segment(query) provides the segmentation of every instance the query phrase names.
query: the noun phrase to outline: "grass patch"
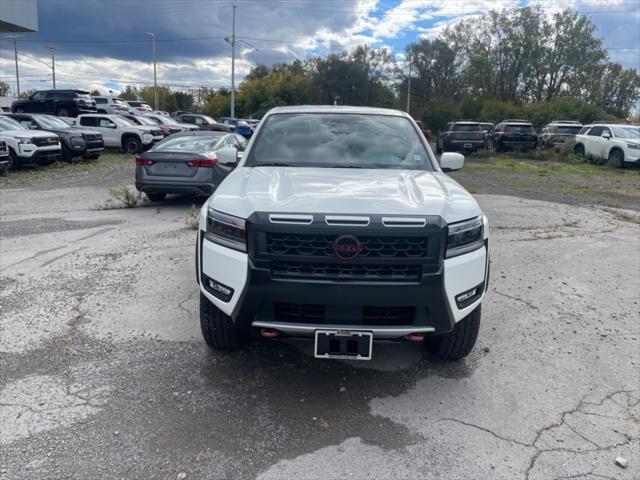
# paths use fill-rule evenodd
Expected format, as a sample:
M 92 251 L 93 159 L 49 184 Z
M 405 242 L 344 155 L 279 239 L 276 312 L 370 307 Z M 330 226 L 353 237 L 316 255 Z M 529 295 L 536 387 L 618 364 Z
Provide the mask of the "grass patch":
M 0 188 L 13 188 L 29 186 L 34 181 L 44 176 L 55 174 L 74 174 L 90 172 L 96 169 L 106 168 L 128 164 L 133 164 L 131 155 L 122 153 L 114 149 L 115 150 L 105 150 L 98 160 L 89 160 L 77 159 L 70 163 L 62 162 L 56 162 L 50 165 L 46 166 L 35 165 L 22 167 L 14 171 L 10 171 L 8 177 L 0 177 Z
M 199 215 L 200 211 L 194 203 L 187 213 L 185 217 L 185 223 L 188 228 L 192 230 L 197 230 L 199 226 Z
M 108 191 L 111 197 L 104 205 L 104 209 L 117 208 L 134 208 L 142 201 L 142 193 L 137 191 L 133 192 L 127 186 L 120 186 L 118 187 L 109 188 Z

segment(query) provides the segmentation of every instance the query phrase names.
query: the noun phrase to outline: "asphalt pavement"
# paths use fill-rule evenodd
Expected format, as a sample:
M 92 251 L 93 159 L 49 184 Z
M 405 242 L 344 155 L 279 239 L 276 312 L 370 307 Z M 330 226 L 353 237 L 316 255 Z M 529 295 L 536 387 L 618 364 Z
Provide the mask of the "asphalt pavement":
M 637 212 L 567 205 L 495 195 L 477 195 L 491 223 L 492 275 L 478 342 L 470 357 L 455 364 L 429 358 L 420 345 L 405 343 L 376 344 L 372 362 L 315 360 L 306 342 L 255 341 L 239 353 L 226 354 L 210 351 L 200 337 L 193 259 L 194 234 L 183 221 L 192 201 L 184 198 L 130 209 L 103 209 L 107 196 L 104 188 L 63 185 L 1 190 L 0 202 L 0 479 L 289 479 L 293 478 L 354 479 L 640 479 L 640 230 Z M 626 469 L 615 463 L 625 458 Z

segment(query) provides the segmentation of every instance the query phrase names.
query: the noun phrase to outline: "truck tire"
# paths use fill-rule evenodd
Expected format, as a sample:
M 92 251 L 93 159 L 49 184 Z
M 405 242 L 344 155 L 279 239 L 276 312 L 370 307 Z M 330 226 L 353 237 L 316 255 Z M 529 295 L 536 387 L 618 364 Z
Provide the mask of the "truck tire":
M 611 150 L 608 158 L 608 162 L 611 167 L 618 168 L 624 168 L 624 154 L 619 148 L 615 148 Z
M 19 166 L 19 162 L 17 158 L 17 156 L 14 151 L 10 148 L 9 150 L 8 169 L 13 171 L 17 170 Z
M 574 148 L 574 154 L 584 157 L 585 155 L 585 149 L 583 145 L 581 144 L 577 144 Z
M 142 152 L 142 145 L 140 140 L 136 136 L 130 135 L 123 138 L 122 143 L 123 149 L 126 153 L 131 154 L 136 154 Z
M 469 354 L 475 345 L 479 331 L 481 315 L 481 306 L 479 306 L 456 324 L 452 331 L 444 335 L 434 336 L 427 336 L 425 339 L 425 345 L 429 353 L 442 360 L 451 361 L 459 360 Z
M 67 117 L 69 116 L 69 112 L 67 107 L 63 106 L 59 106 L 56 110 L 56 115 L 59 116 L 63 117 Z
M 214 349 L 219 350 L 231 351 L 238 350 L 244 342 L 244 335 L 235 328 L 231 317 L 225 314 L 208 300 L 205 295 L 200 292 L 200 321 L 202 334 L 206 344 Z
M 62 160 L 68 163 L 73 161 L 73 155 L 71 150 L 64 144 L 62 144 Z

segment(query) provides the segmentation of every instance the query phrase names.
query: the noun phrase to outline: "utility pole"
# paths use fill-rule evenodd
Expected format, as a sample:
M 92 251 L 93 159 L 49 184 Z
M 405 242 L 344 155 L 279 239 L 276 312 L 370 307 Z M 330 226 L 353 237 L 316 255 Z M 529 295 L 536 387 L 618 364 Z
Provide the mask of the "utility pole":
M 232 34 L 230 43 L 232 48 L 232 58 L 231 81 L 231 88 L 230 111 L 230 116 L 235 119 L 235 45 L 236 41 L 235 34 L 236 1 L 232 0 Z
M 406 110 L 407 114 L 410 114 L 410 105 L 411 85 L 411 57 L 409 53 L 408 57 L 409 63 L 408 77 L 407 92 L 407 103 Z
M 159 107 L 158 102 L 157 77 L 157 67 L 156 44 L 156 38 L 155 33 L 151 32 L 145 32 L 145 34 L 151 37 L 152 41 L 153 58 L 154 80 L 154 110 L 158 111 Z
M 53 89 L 56 89 L 55 65 L 55 53 L 54 53 L 56 50 L 54 46 L 48 45 L 47 47 L 51 55 L 51 59 L 52 63 L 51 65 L 52 71 Z
M 16 77 L 16 85 L 17 97 L 21 96 L 20 95 L 19 71 L 18 63 L 17 44 L 17 40 L 18 36 L 16 35 L 11 35 L 6 38 L 11 38 L 13 39 L 14 49 L 15 67 Z

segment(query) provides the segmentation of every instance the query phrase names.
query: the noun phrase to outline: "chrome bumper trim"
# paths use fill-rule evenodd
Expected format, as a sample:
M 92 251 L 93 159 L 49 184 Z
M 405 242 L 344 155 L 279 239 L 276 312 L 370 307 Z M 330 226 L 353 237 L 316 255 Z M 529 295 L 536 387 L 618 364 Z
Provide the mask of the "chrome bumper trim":
M 253 327 L 274 329 L 289 334 L 295 334 L 313 336 L 316 330 L 342 330 L 365 331 L 373 333 L 374 338 L 380 338 L 389 339 L 401 337 L 413 333 L 427 333 L 434 332 L 436 328 L 427 326 L 403 327 L 383 327 L 377 326 L 355 325 L 314 324 L 306 324 L 275 322 L 255 321 L 251 323 Z

